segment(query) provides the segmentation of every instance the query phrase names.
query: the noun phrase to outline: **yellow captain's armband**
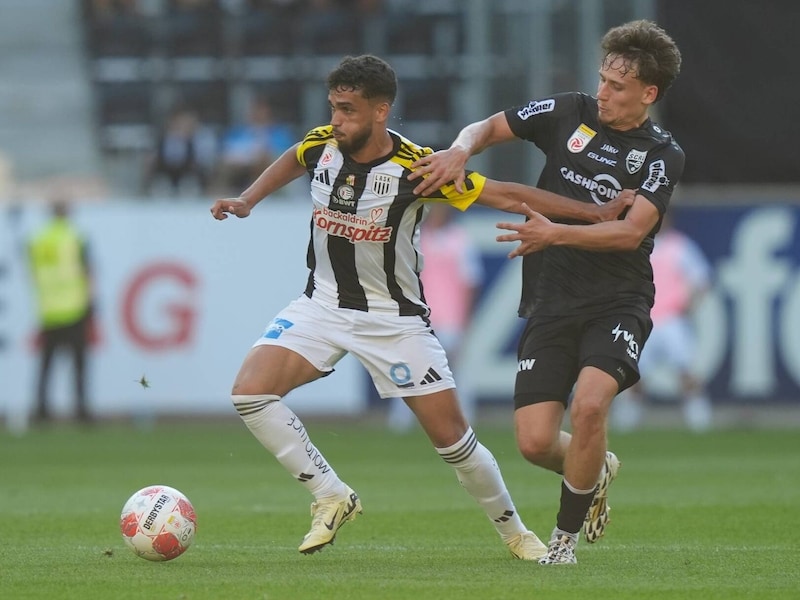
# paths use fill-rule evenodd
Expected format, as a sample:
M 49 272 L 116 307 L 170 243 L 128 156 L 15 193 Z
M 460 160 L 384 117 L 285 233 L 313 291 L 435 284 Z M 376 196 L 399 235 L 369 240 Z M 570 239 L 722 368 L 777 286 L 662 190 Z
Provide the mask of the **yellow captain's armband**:
M 455 185 L 451 183 L 441 187 L 439 191 L 448 202 L 457 209 L 464 211 L 478 199 L 485 185 L 487 178 L 479 173 L 468 171 L 462 186 L 464 192 L 460 193 L 456 190 Z

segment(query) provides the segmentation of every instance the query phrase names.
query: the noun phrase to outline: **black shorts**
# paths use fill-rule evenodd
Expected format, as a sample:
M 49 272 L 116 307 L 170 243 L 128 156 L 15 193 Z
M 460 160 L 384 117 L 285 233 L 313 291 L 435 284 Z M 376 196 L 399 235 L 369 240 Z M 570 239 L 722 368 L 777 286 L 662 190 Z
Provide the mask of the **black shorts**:
M 652 321 L 638 312 L 622 310 L 600 314 L 534 318 L 529 319 L 523 332 L 518 347 L 518 366 L 514 396 L 515 408 L 547 401 L 560 401 L 566 406 L 580 370 L 587 366 L 593 366 L 607 373 L 616 380 L 621 392 L 639 381 L 638 358 L 652 327 Z

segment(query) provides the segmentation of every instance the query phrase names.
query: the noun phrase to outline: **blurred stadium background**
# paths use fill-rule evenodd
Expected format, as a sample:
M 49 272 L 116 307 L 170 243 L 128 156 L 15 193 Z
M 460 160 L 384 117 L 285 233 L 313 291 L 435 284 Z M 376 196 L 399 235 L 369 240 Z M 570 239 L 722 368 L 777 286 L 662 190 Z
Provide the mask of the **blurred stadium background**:
M 152 419 L 164 414 L 232 415 L 227 393 L 242 357 L 272 315 L 303 290 L 307 216 L 300 186 L 263 205 L 248 221 L 216 223 L 207 215 L 212 196 L 192 188 L 177 195 L 142 190 L 143 170 L 168 112 L 177 103 L 189 103 L 217 136 L 244 119 L 251 97 L 267 93 L 277 117 L 299 135 L 328 118 L 323 77 L 342 55 L 369 52 L 388 58 L 398 72 L 400 87 L 392 127 L 416 141 L 437 148 L 446 146 L 463 124 L 554 91 L 595 89 L 599 39 L 608 27 L 635 18 L 655 18 L 676 39 L 685 57 L 682 74 L 657 111 L 656 119 L 674 134 L 688 155 L 685 178 L 674 199 L 675 222 L 695 238 L 713 262 L 716 280 L 700 316 L 701 355 L 697 365 L 707 376 L 723 425 L 798 424 L 800 409 L 800 176 L 796 149 L 800 126 L 788 110 L 797 85 L 787 67 L 800 49 L 794 26 L 800 16 L 800 5 L 792 0 L 442 0 L 305 1 L 231 0 L 3 0 L 0 13 L 0 416 L 12 427 L 23 427 L 33 396 L 35 319 L 23 255 L 24 240 L 44 218 L 46 201 L 61 193 L 76 200 L 75 218 L 90 240 L 98 283 L 99 335 L 90 372 L 91 401 L 98 416 Z M 485 413 L 498 406 L 508 420 L 515 362 L 519 265 L 505 260 L 506 249 L 494 243 L 496 216 L 476 209 L 463 218 L 481 244 L 487 275 L 466 354 Z M 303 413 L 366 415 L 377 403 L 361 368 L 348 359 L 320 388 L 310 385 L 291 396 Z M 528 143 L 490 150 L 470 164 L 495 178 L 534 183 L 542 160 Z M 56 411 L 66 416 L 70 410 L 66 370 L 57 374 Z M 667 398 L 675 390 L 666 376 L 658 389 Z M 110 7 L 112 18 L 100 18 L 100 9 Z M 152 384 L 147 390 L 137 383 L 144 375 Z

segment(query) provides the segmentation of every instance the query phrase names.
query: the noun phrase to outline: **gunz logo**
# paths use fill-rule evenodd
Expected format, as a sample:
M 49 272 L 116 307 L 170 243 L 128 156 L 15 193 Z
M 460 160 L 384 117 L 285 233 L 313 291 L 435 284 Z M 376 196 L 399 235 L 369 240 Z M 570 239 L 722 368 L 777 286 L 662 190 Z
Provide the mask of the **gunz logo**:
M 633 334 L 621 328 L 621 323 L 619 323 L 611 332 L 614 337 L 614 342 L 618 341 L 621 335 L 623 341 L 627 343 L 627 354 L 635 360 L 638 360 L 639 352 L 639 346 L 635 339 Z

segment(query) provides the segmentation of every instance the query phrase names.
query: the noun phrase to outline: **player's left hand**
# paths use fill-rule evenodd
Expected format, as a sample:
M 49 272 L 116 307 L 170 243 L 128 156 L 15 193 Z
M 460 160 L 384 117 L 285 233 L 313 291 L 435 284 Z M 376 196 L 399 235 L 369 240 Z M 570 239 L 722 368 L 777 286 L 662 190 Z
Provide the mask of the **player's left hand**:
M 509 259 L 539 251 L 551 245 L 551 234 L 553 223 L 543 215 L 533 210 L 526 204 L 522 204 L 522 210 L 528 220 L 523 223 L 500 222 L 496 226 L 497 228 L 517 232 L 508 234 L 503 234 L 496 237 L 497 242 L 511 242 L 517 241 L 521 243 L 508 255 Z

